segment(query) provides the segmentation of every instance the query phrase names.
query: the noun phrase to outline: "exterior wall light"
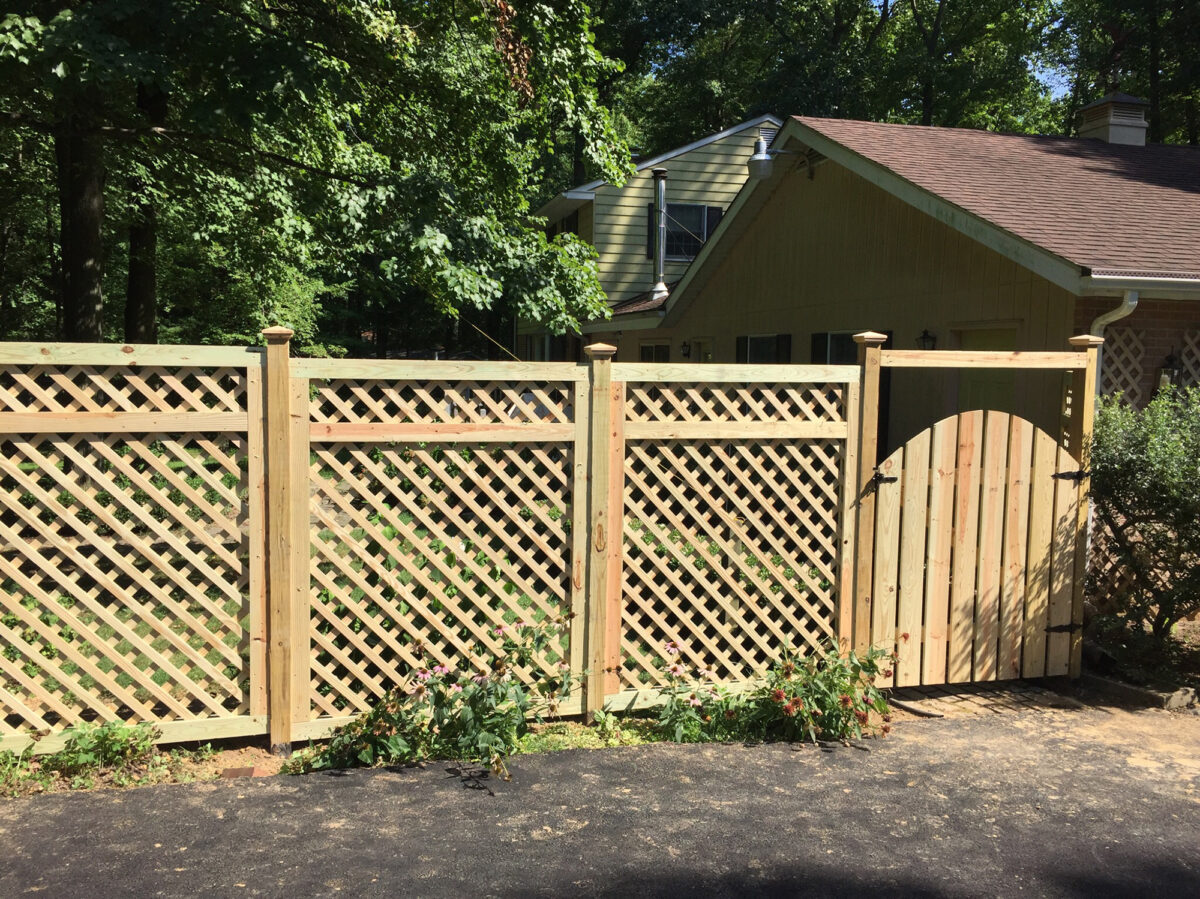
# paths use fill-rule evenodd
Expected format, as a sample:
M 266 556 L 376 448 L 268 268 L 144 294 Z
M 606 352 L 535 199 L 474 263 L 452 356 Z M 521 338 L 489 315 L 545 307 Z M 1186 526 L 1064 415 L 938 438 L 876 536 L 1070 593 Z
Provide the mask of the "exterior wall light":
M 691 345 L 689 341 L 686 340 L 681 343 L 680 349 L 680 353 L 683 358 L 689 359 L 691 354 Z
M 748 176 L 750 180 L 760 181 L 768 179 L 772 176 L 774 157 L 778 155 L 802 155 L 792 151 L 767 148 L 766 140 L 760 136 L 755 140 L 754 153 L 747 162 Z
M 1173 346 L 1159 370 L 1158 377 L 1158 389 L 1162 390 L 1170 386 L 1179 384 L 1181 379 L 1181 361 Z
M 932 333 L 927 329 L 923 329 L 916 342 L 919 348 L 928 351 L 936 349 L 936 335 Z

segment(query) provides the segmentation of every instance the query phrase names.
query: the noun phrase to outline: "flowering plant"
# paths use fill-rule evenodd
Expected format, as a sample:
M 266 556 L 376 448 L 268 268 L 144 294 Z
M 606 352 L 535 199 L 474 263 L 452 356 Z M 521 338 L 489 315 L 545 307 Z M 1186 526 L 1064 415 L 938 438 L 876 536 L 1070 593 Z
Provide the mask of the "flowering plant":
M 661 691 L 663 702 L 657 724 L 661 737 L 678 742 L 739 740 L 816 740 L 846 741 L 872 730 L 871 712 L 882 717 L 881 733 L 889 732 L 889 710 L 885 696 L 875 682 L 892 656 L 873 648 L 861 657 L 852 651 L 843 656 L 831 645 L 815 656 L 801 656 L 789 647 L 751 689 L 737 693 L 714 685 L 715 675 L 702 667 L 691 669 L 682 660 L 683 650 L 674 642 L 668 643 L 659 665 L 667 683 Z
M 412 762 L 438 757 L 488 764 L 497 775 L 509 779 L 505 759 L 517 750 L 520 739 L 528 732 L 529 719 L 541 720 L 542 713 L 555 714 L 561 701 L 571 694 L 571 678 L 568 664 L 560 663 L 556 672 L 527 684 L 518 674 L 524 669 L 537 669 L 540 658 L 568 627 L 569 615 L 538 625 L 524 622 L 496 627 L 494 633 L 501 645 L 489 654 L 482 647 L 476 655 L 488 660 L 475 671 L 455 671 L 443 663 L 415 669 L 405 685 L 391 689 L 377 701 L 373 708 L 336 730 L 328 744 L 301 756 L 288 767 L 291 772 Z

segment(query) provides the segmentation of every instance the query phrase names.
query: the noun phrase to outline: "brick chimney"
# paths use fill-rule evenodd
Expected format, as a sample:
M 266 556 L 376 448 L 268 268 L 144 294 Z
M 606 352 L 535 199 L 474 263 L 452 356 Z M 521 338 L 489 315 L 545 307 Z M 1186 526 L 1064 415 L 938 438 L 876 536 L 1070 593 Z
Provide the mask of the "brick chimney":
M 1145 109 L 1150 104 L 1145 100 L 1125 93 L 1113 92 L 1094 102 L 1083 107 L 1080 111 L 1079 137 L 1099 139 L 1114 144 L 1145 146 L 1148 124 L 1145 119 Z

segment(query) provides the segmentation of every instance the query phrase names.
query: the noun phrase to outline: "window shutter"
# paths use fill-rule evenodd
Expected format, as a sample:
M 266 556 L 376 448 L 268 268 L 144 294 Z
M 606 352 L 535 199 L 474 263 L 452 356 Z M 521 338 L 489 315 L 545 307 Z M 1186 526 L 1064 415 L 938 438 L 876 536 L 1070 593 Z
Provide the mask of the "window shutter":
M 744 336 L 740 336 L 736 338 L 736 363 L 746 363 L 748 360 L 748 337 Z
M 648 203 L 646 220 L 647 224 L 646 258 L 650 259 L 654 258 L 655 225 L 654 214 L 654 203 Z
M 783 364 L 791 363 L 791 334 L 780 334 L 776 336 L 776 345 L 775 362 Z
M 829 336 L 827 332 L 819 332 L 811 334 L 811 347 L 810 360 L 812 364 L 828 364 L 828 354 Z
M 711 237 L 719 224 L 723 216 L 723 207 L 709 206 L 706 209 L 706 225 L 704 237 L 706 241 Z

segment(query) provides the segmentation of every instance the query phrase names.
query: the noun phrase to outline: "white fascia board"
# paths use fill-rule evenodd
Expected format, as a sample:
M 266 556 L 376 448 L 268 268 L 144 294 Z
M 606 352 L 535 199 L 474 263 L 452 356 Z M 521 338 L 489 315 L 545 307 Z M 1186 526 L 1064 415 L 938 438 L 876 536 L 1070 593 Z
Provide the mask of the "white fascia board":
M 607 320 L 599 320 L 583 325 L 582 332 L 586 334 L 616 332 L 631 330 L 645 330 L 663 326 L 663 313 L 659 311 L 653 311 L 645 314 L 624 316 L 616 316 Z
M 1080 279 L 1081 291 L 1082 295 L 1095 296 L 1118 296 L 1129 290 L 1136 291 L 1143 299 L 1167 299 L 1200 300 L 1200 280 L 1195 279 L 1143 276 L 1126 276 L 1118 275 L 1110 276 L 1088 275 Z
M 978 216 L 905 179 L 886 167 L 861 155 L 815 130 L 793 119 L 788 129 L 803 143 L 862 178 L 957 231 L 986 246 L 1060 287 L 1076 295 L 1084 295 L 1081 267 L 1001 228 Z M 793 132 L 791 124 L 798 126 Z
M 588 202 L 594 200 L 595 194 L 591 191 L 571 190 L 560 194 L 553 198 L 532 214 L 536 217 L 542 217 L 547 219 L 552 223 L 557 222 L 573 212 L 581 208 Z
M 716 133 L 704 137 L 684 146 L 679 147 L 637 164 L 635 171 L 639 172 L 652 168 L 679 156 L 728 137 L 753 127 L 758 127 L 769 124 L 777 129 L 783 126 L 781 121 L 773 115 L 765 114 L 754 119 L 748 120 Z M 610 182 L 600 179 L 572 189 L 576 191 L 592 191 Z

